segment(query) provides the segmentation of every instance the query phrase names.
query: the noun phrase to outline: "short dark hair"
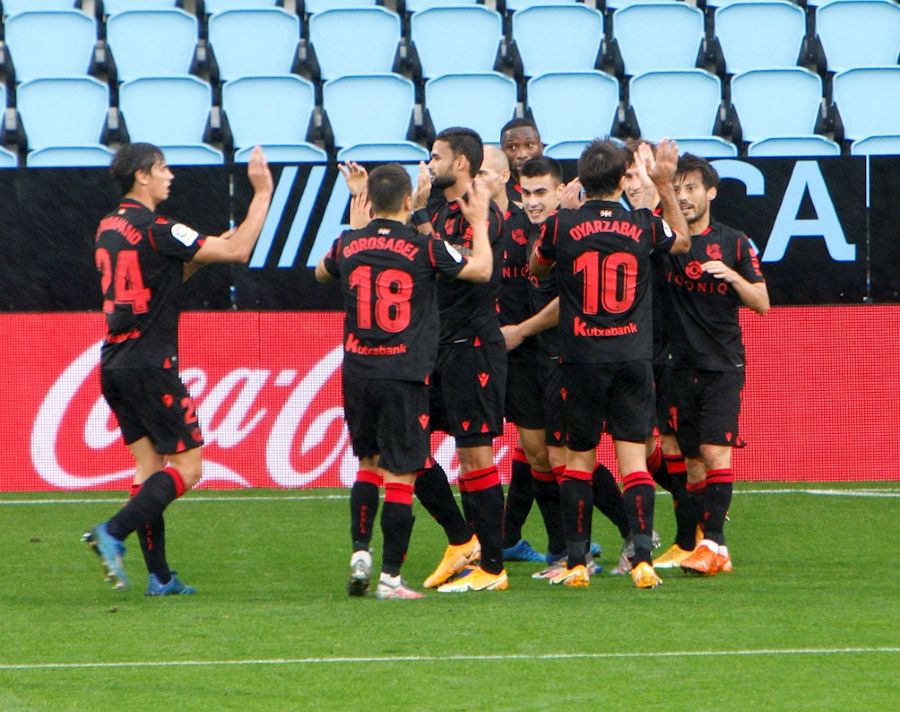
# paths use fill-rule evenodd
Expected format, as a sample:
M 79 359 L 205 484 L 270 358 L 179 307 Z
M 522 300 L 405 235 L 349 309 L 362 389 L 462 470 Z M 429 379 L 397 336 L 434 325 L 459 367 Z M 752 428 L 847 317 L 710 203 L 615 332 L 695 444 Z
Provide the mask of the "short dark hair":
M 606 139 L 596 139 L 586 146 L 578 160 L 577 169 L 579 178 L 588 197 L 595 197 L 608 195 L 614 192 L 618 186 L 633 158 L 630 151 Z
M 640 138 L 627 138 L 625 141 L 625 146 L 631 155 L 628 165 L 629 168 L 634 164 L 634 155 L 642 144 L 647 144 L 650 148 L 654 156 L 656 155 L 656 144 L 646 139 Z
M 535 123 L 533 120 L 526 118 L 513 118 L 501 127 L 500 136 L 501 143 L 505 133 L 510 130 L 518 128 L 532 128 L 539 136 L 539 132 Z
M 476 176 L 482 164 L 484 153 L 482 140 L 479 134 L 471 128 L 461 127 L 450 127 L 439 132 L 435 137 L 435 141 L 439 140 L 448 144 L 454 156 L 463 155 L 468 159 L 470 166 L 469 171 L 472 178 Z
M 544 155 L 527 160 L 519 169 L 519 178 L 523 177 L 534 178 L 546 175 L 550 175 L 557 182 L 561 183 L 563 180 L 563 174 L 562 167 L 558 160 L 548 156 Z
M 368 198 L 375 213 L 395 213 L 402 210 L 404 199 L 412 193 L 411 180 L 408 173 L 401 165 L 394 163 L 380 165 L 370 172 L 367 181 Z
M 676 179 L 684 174 L 694 171 L 699 172 L 703 184 L 706 189 L 717 188 L 719 181 L 719 176 L 715 168 L 704 158 L 688 153 L 679 156 L 675 176 Z
M 118 149 L 110 165 L 110 173 L 117 182 L 123 193 L 128 193 L 134 186 L 136 172 L 141 171 L 149 172 L 153 165 L 164 158 L 164 154 L 160 148 L 151 143 L 126 143 Z

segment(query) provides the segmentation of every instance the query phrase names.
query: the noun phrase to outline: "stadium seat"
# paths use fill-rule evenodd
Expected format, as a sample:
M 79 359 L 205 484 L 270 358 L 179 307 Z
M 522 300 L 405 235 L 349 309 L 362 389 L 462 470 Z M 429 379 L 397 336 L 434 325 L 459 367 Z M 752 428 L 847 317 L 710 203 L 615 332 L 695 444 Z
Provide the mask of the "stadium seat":
M 26 167 L 108 167 L 115 153 L 103 145 L 94 146 L 73 146 L 47 147 L 29 152 L 26 157 Z
M 497 72 L 473 74 L 449 74 L 426 81 L 424 106 L 435 132 L 454 126 L 472 127 L 487 143 L 498 141 L 501 127 L 513 117 L 516 109 L 516 84 L 511 78 Z
M 542 140 L 548 145 L 572 141 L 589 141 L 597 137 L 612 134 L 619 103 L 619 84 L 615 78 L 601 71 L 591 70 L 582 72 L 561 72 L 544 74 L 529 80 L 527 87 L 527 107 L 540 131 Z
M 225 83 L 222 92 L 222 110 L 227 119 L 235 151 L 235 161 L 246 161 L 254 145 L 264 145 L 271 160 L 301 161 L 318 160 L 326 155 L 321 149 L 307 142 L 307 137 L 315 105 L 315 93 L 313 85 L 307 80 L 294 75 L 247 77 Z
M 60 11 L 27 11 L 7 18 L 5 22 L 5 42 L 15 70 L 16 81 L 21 82 L 44 77 L 87 75 L 93 60 L 96 37 L 96 24 L 95 19 L 77 10 Z
M 591 70 L 596 68 L 604 34 L 603 15 L 598 11 L 578 3 L 531 7 L 515 12 L 512 18 L 511 38 L 522 65 L 522 74 L 527 78 L 550 72 Z
M 797 157 L 806 156 L 841 156 L 841 147 L 835 142 L 822 136 L 810 135 L 802 136 L 774 136 L 756 141 L 749 145 L 747 153 L 748 157 L 783 156 Z
M 674 2 L 678 0 L 606 0 L 606 8 L 609 10 L 616 10 L 640 4 L 658 4 L 662 2 Z
M 337 160 L 341 162 L 347 161 L 366 162 L 409 162 L 430 161 L 430 152 L 419 144 L 409 141 L 402 142 L 362 143 L 340 149 L 337 154 Z
M 816 8 L 816 32 L 825 54 L 828 71 L 839 72 L 855 67 L 866 66 L 884 66 L 896 63 L 900 52 L 900 6 L 889 0 L 835 0 Z
M 420 65 L 422 78 L 428 79 L 448 73 L 481 72 L 495 70 L 503 32 L 501 15 L 480 5 L 461 7 L 437 7 L 414 13 L 410 21 L 410 38 Z M 466 37 L 466 52 L 459 51 L 459 37 Z
M 285 145 L 279 144 L 265 144 L 260 144 L 265 152 L 268 161 L 272 163 L 325 163 L 328 159 L 326 152 L 322 149 L 310 143 Z M 241 149 L 236 150 L 234 154 L 234 162 L 239 163 L 248 163 L 254 146 L 248 146 Z
M 147 76 L 172 76 L 189 73 L 194 61 L 198 34 L 198 25 L 196 17 L 178 9 L 126 11 L 109 16 L 106 25 L 108 47 L 115 62 L 117 78 L 120 82 Z M 146 41 L 146 37 L 152 37 L 154 41 Z
M 36 0 L 5 0 L 2 2 L 3 16 L 11 16 L 23 12 L 36 9 L 43 10 L 71 10 L 75 9 L 76 0 Z
M 480 0 L 406 0 L 405 5 L 405 12 L 410 14 L 437 7 L 470 7 L 478 4 Z
M 224 161 L 224 154 L 219 150 L 205 144 L 193 144 L 189 145 L 160 145 L 167 163 L 174 166 L 181 165 L 222 165 Z
M 223 82 L 247 76 L 266 76 L 288 74 L 293 71 L 298 60 L 298 49 L 300 37 L 300 24 L 298 16 L 278 8 L 262 8 L 264 9 L 227 10 L 211 15 L 208 24 L 208 41 L 214 55 L 217 68 L 216 77 Z
M 718 77 L 702 69 L 689 69 L 646 72 L 632 78 L 630 85 L 630 102 L 640 129 L 639 135 L 651 141 L 657 141 L 664 137 L 705 138 L 712 136 L 719 116 L 721 100 L 721 85 Z
M 175 9 L 179 3 L 175 0 L 103 0 L 103 13 L 107 16 L 111 16 L 122 12 L 136 10 L 152 10 Z
M 21 83 L 17 91 L 17 108 L 27 139 L 28 148 L 32 150 L 54 146 L 96 146 L 100 142 L 107 123 L 109 104 L 108 86 L 91 77 L 76 77 L 36 79 Z
M 212 92 L 209 84 L 192 76 L 156 77 L 135 79 L 121 84 L 119 94 L 119 110 L 127 129 L 129 138 L 132 142 L 141 141 L 161 145 L 179 145 L 202 144 L 210 113 Z
M 624 74 L 635 75 L 654 70 L 692 68 L 696 66 L 704 34 L 704 14 L 698 9 L 679 2 L 663 3 L 634 4 L 615 11 L 613 15 L 613 34 L 622 62 Z
M 389 73 L 393 71 L 400 38 L 400 17 L 380 7 L 363 7 L 358 8 L 327 10 L 311 16 L 309 22 L 309 41 L 314 51 L 320 77 L 324 81 L 347 75 L 371 73 Z
M 204 10 L 207 15 L 210 15 L 225 11 L 239 9 L 256 9 L 273 8 L 280 4 L 277 0 L 205 0 L 204 6 Z
M 694 155 L 706 158 L 728 158 L 737 157 L 739 152 L 737 147 L 732 143 L 718 136 L 698 137 L 674 137 L 670 137 L 677 142 L 680 154 L 690 153 Z
M 576 141 L 563 141 L 548 145 L 544 148 L 543 155 L 559 160 L 577 160 L 589 142 L 587 141 Z
M 376 6 L 378 0 L 305 0 L 303 6 L 306 13 L 311 15 L 315 13 L 331 9 L 343 9 L 367 6 Z
M 822 105 L 822 82 L 819 76 L 803 68 L 792 68 L 753 70 L 736 75 L 731 80 L 731 99 L 739 118 L 744 141 L 752 142 L 775 136 L 801 136 L 814 134 Z
M 415 91 L 413 83 L 408 79 L 395 74 L 381 75 L 367 75 L 343 77 L 326 82 L 323 87 L 323 108 L 333 135 L 334 145 L 340 148 L 364 143 L 401 142 L 406 140 L 410 129 L 415 101 Z
M 6 148 L 0 147 L 0 169 L 7 168 L 14 168 L 18 166 L 18 158 L 16 154 Z
M 900 134 L 895 135 L 877 135 L 858 140 L 853 142 L 850 149 L 850 155 L 891 155 L 900 156 Z
M 508 13 L 514 13 L 534 6 L 557 5 L 573 5 L 577 0 L 506 0 L 505 5 L 505 11 Z
M 838 73 L 833 77 L 833 101 L 839 113 L 843 127 L 843 138 L 854 141 L 876 136 L 891 136 L 900 135 L 900 66 L 894 66 L 857 68 Z
M 790 67 L 798 64 L 806 31 L 806 18 L 801 7 L 786 0 L 766 0 L 758 2 L 742 2 L 719 8 L 715 12 L 715 34 L 724 59 L 725 73 L 735 74 L 755 69 Z

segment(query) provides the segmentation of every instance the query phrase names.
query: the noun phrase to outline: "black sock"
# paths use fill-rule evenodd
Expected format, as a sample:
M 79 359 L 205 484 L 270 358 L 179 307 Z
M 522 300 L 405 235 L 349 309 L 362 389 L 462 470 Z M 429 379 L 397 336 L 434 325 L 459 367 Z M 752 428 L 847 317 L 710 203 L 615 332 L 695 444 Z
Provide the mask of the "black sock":
M 560 502 L 559 486 L 553 473 L 543 473 L 533 472 L 533 484 L 535 499 L 543 519 L 548 538 L 548 553 L 559 555 L 565 552 L 565 538 L 563 534 L 561 509 Z
M 591 474 L 567 469 L 560 485 L 560 496 L 564 534 L 566 542 L 567 564 L 569 568 L 586 563 L 587 541 L 593 496 L 591 484 Z
M 686 473 L 672 475 L 672 493 L 676 524 L 676 534 L 675 543 L 682 549 L 688 551 L 695 549 L 695 537 L 697 517 L 693 507 L 693 502 L 686 489 Z
M 351 519 L 350 528 L 353 551 L 369 550 L 372 536 L 372 531 L 379 504 L 379 488 L 382 478 L 378 473 L 366 470 L 360 470 L 350 492 L 350 503 Z
M 661 447 L 658 444 L 657 447 L 647 460 L 647 464 L 648 470 L 656 484 L 670 492 L 672 491 L 672 476 L 667 467 L 666 457 L 663 455 Z
M 623 539 L 629 535 L 629 526 L 623 502 L 622 494 L 610 470 L 602 464 L 598 464 L 592 474 L 593 500 L 594 506 L 616 526 Z
M 708 471 L 706 481 L 705 504 L 705 518 L 704 537 L 720 545 L 725 544 L 724 530 L 725 518 L 731 503 L 733 491 L 733 476 L 730 469 Z
M 459 545 L 468 542 L 472 536 L 472 531 L 463 516 L 454 498 L 445 473 L 440 465 L 436 463 L 431 467 L 426 469 L 417 477 L 415 485 L 415 494 L 426 510 L 444 530 L 450 545 Z
M 522 527 L 530 512 L 534 499 L 533 480 L 530 466 L 523 456 L 522 461 L 514 457 L 511 468 L 511 480 L 507 490 L 503 527 L 503 548 L 513 547 L 522 537 Z
M 115 515 L 106 523 L 108 534 L 121 541 L 145 523 L 155 521 L 170 503 L 183 493 L 184 485 L 178 473 L 171 467 L 151 475 L 142 485 L 139 492 Z
M 642 562 L 651 563 L 652 540 L 654 505 L 654 481 L 647 471 L 639 471 L 626 475 L 623 479 L 623 485 L 625 489 L 623 496 L 625 507 L 634 544 L 634 554 L 631 562 L 635 565 Z
M 705 523 L 705 489 L 706 485 L 705 481 L 694 483 L 686 483 L 687 496 L 689 503 L 689 510 L 695 517 L 694 525 L 695 533 L 698 526 L 703 530 Z
M 146 567 L 149 573 L 155 574 L 160 583 L 167 584 L 171 578 L 171 572 L 167 562 L 165 551 L 165 525 L 164 518 L 161 513 L 153 522 L 145 522 L 137 528 L 136 532 Z M 131 496 L 134 497 L 140 489 L 141 485 L 131 485 Z
M 406 556 L 414 520 L 412 512 L 412 502 L 413 486 L 397 482 L 387 482 L 385 486 L 385 499 L 381 516 L 381 525 L 383 536 L 383 555 L 382 572 L 392 576 L 398 576 Z
M 470 518 L 470 524 L 477 535 L 481 546 L 481 568 L 489 573 L 498 574 L 503 570 L 502 545 L 502 523 L 504 506 L 502 486 L 495 465 L 491 467 L 466 473 L 459 480 L 464 507 Z

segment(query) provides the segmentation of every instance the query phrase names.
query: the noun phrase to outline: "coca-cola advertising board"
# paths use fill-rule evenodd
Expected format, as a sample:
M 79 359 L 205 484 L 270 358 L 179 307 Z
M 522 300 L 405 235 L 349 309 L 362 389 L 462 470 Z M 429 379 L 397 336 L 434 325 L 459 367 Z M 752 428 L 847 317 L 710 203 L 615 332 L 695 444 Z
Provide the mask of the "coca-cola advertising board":
M 900 397 L 900 306 L 844 307 L 778 307 L 762 318 L 747 311 L 742 316 L 749 361 L 740 432 L 747 446 L 735 451 L 735 474 L 741 480 L 900 480 Z M 212 488 L 348 486 L 353 481 L 357 467 L 343 420 L 340 385 L 341 315 L 335 312 L 185 313 L 181 326 L 181 375 L 196 400 L 205 438 L 203 486 Z M 0 491 L 124 489 L 131 478 L 131 459 L 99 390 L 99 346 L 104 332 L 103 315 L 95 313 L 0 314 L 0 349 L 5 367 L 0 374 L 0 411 L 4 466 L 0 471 Z M 516 434 L 510 426 L 496 442 L 495 456 L 506 477 Z M 453 441 L 439 433 L 433 439 L 434 454 L 454 478 Z M 599 457 L 612 467 L 611 449 L 607 440 L 599 449 Z

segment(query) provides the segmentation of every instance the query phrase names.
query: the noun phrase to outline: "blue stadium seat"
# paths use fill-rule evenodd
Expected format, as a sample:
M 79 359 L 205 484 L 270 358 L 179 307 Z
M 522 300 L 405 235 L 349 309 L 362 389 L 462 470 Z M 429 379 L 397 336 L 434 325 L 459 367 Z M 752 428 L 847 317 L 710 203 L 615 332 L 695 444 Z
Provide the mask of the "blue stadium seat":
M 315 13 L 331 9 L 343 9 L 367 6 L 375 6 L 378 0 L 305 0 L 304 5 L 305 12 L 311 15 Z
M 29 152 L 26 157 L 26 167 L 109 167 L 115 152 L 102 145 L 94 146 L 79 146 L 47 147 Z
M 759 2 L 742 2 L 720 8 L 715 11 L 715 35 L 721 48 L 725 63 L 725 71 L 731 75 L 754 69 L 774 68 L 796 66 L 800 55 L 806 30 L 806 16 L 800 7 L 786 0 L 767 0 Z
M 204 6 L 204 10 L 207 15 L 210 15 L 225 11 L 239 9 L 250 9 L 273 8 L 280 3 L 276 0 L 205 0 Z
M 16 168 L 18 165 L 18 158 L 16 154 L 5 148 L 0 147 L 0 169 L 9 168 Z
M 325 163 L 328 159 L 327 153 L 321 148 L 309 143 L 299 144 L 265 144 L 260 144 L 264 150 L 268 161 L 272 163 Z M 241 149 L 236 150 L 234 154 L 234 162 L 239 163 L 248 163 L 254 146 L 248 146 Z
M 215 56 L 219 80 L 223 82 L 246 76 L 266 76 L 292 73 L 298 58 L 298 49 L 300 37 L 300 25 L 298 16 L 277 8 L 227 10 L 211 15 L 208 24 L 208 42 Z
M 459 7 L 442 7 L 423 10 L 412 15 L 410 22 L 410 39 L 415 49 L 421 68 L 421 76 L 426 79 L 450 73 L 493 71 L 496 64 L 503 32 L 501 15 L 480 5 Z M 466 37 L 466 52 L 459 51 L 460 37 Z
M 657 141 L 664 137 L 693 138 L 704 138 L 712 136 L 719 114 L 721 99 L 721 85 L 718 77 L 702 69 L 688 69 L 647 72 L 632 78 L 630 85 L 630 102 L 640 129 L 640 136 L 651 141 Z
M 884 66 L 896 63 L 900 52 L 900 6 L 889 0 L 835 0 L 816 8 L 816 32 L 826 56 L 828 71 L 839 72 L 858 66 Z
M 833 100 L 839 112 L 843 126 L 844 138 L 853 141 L 875 136 L 889 136 L 900 135 L 900 66 L 894 66 L 857 68 L 848 70 L 835 75 L 833 81 Z
M 613 34 L 627 75 L 635 75 L 655 70 L 692 68 L 696 66 L 704 34 L 704 14 L 698 9 L 679 2 L 634 4 L 615 11 L 613 15 Z
M 900 134 L 894 135 L 876 135 L 855 141 L 851 144 L 850 155 L 900 155 Z
M 591 70 L 582 72 L 560 72 L 544 74 L 530 79 L 527 86 L 527 105 L 545 143 L 549 145 L 570 141 L 589 141 L 597 137 L 611 135 L 619 103 L 619 84 L 615 78 L 601 71 Z
M 194 60 L 198 34 L 198 25 L 196 17 L 178 9 L 126 11 L 112 15 L 107 19 L 107 44 L 115 62 L 117 77 L 120 82 L 147 76 L 171 76 L 189 73 Z M 152 37 L 153 41 L 147 41 L 147 37 Z
M 531 77 L 550 72 L 591 70 L 596 67 L 604 34 L 603 16 L 600 12 L 580 4 L 540 5 L 517 11 L 512 17 L 511 37 L 522 63 L 523 76 Z
M 131 142 L 143 141 L 159 145 L 179 145 L 202 144 L 210 115 L 212 92 L 209 84 L 192 76 L 156 77 L 135 79 L 121 84 L 119 92 L 119 110 L 127 129 Z
M 735 145 L 718 136 L 700 137 L 676 137 L 672 137 L 677 142 L 680 154 L 690 153 L 694 155 L 706 158 L 730 158 L 738 156 L 738 150 Z
M 21 84 L 17 91 L 17 107 L 30 150 L 54 146 L 98 146 L 107 123 L 109 104 L 108 86 L 91 77 L 82 77 L 48 78 L 30 80 Z
M 61 11 L 27 11 L 7 18 L 5 24 L 5 43 L 14 65 L 17 83 L 44 77 L 87 75 L 92 62 L 96 37 L 96 23 L 94 18 L 75 10 Z
M 577 160 L 590 141 L 580 141 L 574 140 L 572 141 L 563 141 L 548 145 L 544 148 L 543 155 L 559 160 Z
M 226 82 L 222 91 L 222 110 L 228 122 L 234 144 L 236 161 L 247 160 L 254 145 L 261 144 L 270 156 L 270 160 L 302 161 L 317 160 L 326 155 L 321 149 L 307 142 L 307 137 L 315 105 L 315 93 L 313 85 L 307 80 L 295 75 L 248 77 Z
M 439 7 L 470 7 L 479 3 L 479 0 L 406 0 L 405 5 L 405 12 L 410 14 L 432 8 Z
M 188 145 L 162 145 L 158 147 L 162 150 L 168 164 L 173 166 L 182 165 L 222 165 L 224 161 L 224 155 L 220 150 L 204 144 L 192 144 Z
M 103 11 L 104 15 L 111 16 L 125 11 L 142 10 L 153 10 L 176 9 L 177 5 L 177 0 L 103 0 Z
M 338 151 L 337 158 L 340 162 L 350 161 L 361 162 L 415 162 L 422 161 L 427 162 L 431 159 L 429 151 L 419 144 L 409 141 L 391 142 L 375 143 L 369 142 L 352 145 Z
M 486 143 L 498 142 L 501 127 L 513 117 L 516 109 L 516 84 L 511 78 L 497 72 L 465 74 L 449 74 L 426 81 L 424 107 L 436 132 L 452 126 L 461 126 L 475 129 Z
M 327 10 L 311 15 L 309 22 L 309 42 L 314 50 L 322 81 L 346 75 L 373 73 L 391 73 L 393 69 L 400 39 L 400 20 L 399 16 L 380 7 L 364 7 L 358 8 Z
M 782 156 L 799 157 L 804 156 L 841 156 L 841 148 L 837 143 L 823 136 L 808 135 L 794 137 L 788 136 L 775 136 L 755 141 L 749 145 L 747 155 L 751 157 Z
M 753 70 L 736 75 L 731 80 L 731 99 L 739 117 L 744 141 L 752 142 L 775 136 L 801 136 L 814 134 L 822 106 L 822 82 L 819 76 L 803 68 L 792 68 Z
M 345 147 L 363 143 L 399 142 L 407 140 L 415 102 L 415 91 L 413 83 L 407 78 L 394 74 L 381 75 L 364 75 L 343 77 L 326 82 L 323 87 L 323 109 L 327 117 L 333 134 L 335 147 Z
M 76 0 L 4 0 L 3 4 L 3 16 L 11 16 L 23 12 L 31 10 L 71 10 L 75 9 Z
M 678 0 L 606 0 L 606 6 L 608 10 L 616 10 L 636 5 L 645 4 L 658 4 L 662 2 L 675 2 Z

